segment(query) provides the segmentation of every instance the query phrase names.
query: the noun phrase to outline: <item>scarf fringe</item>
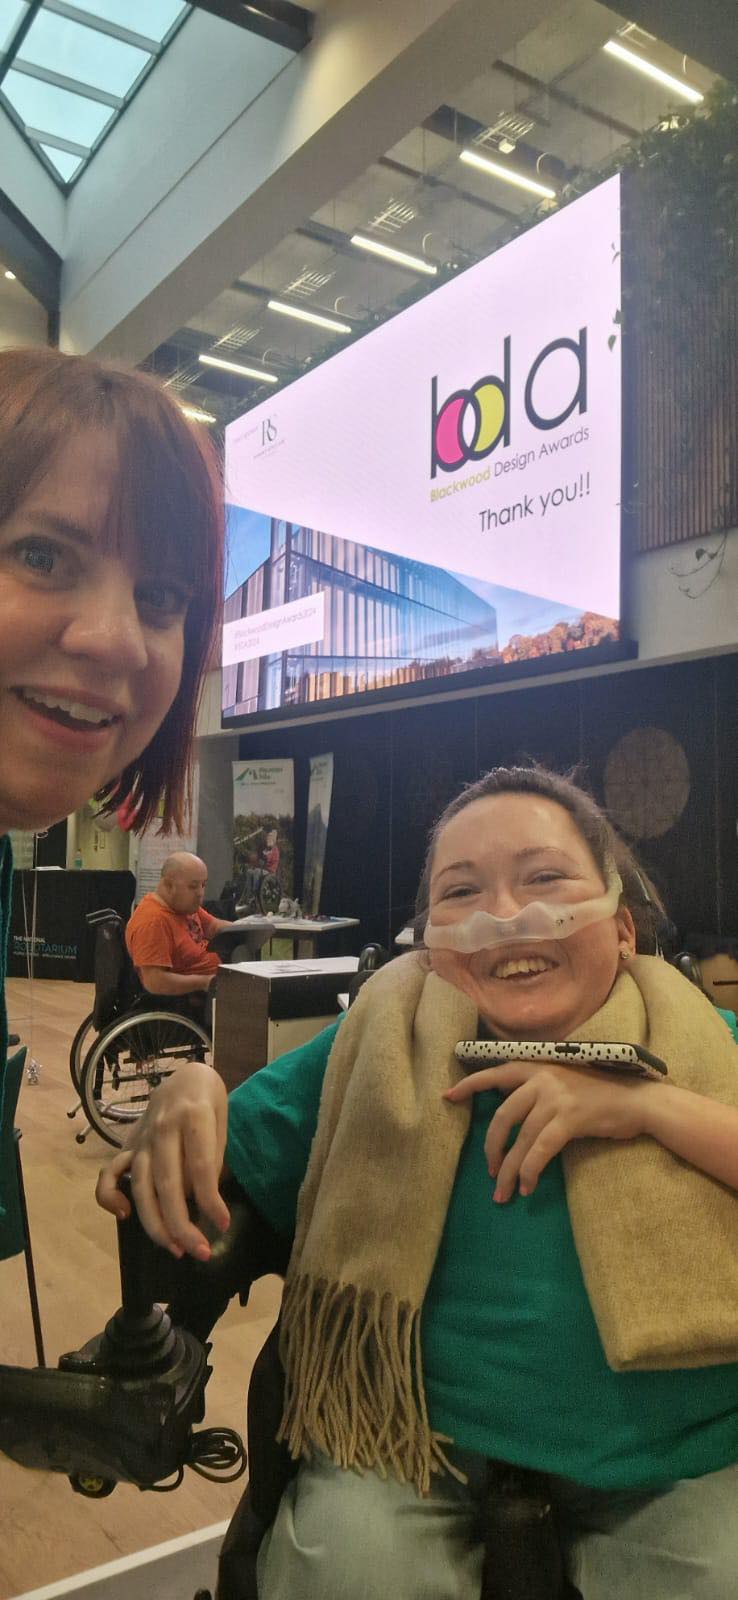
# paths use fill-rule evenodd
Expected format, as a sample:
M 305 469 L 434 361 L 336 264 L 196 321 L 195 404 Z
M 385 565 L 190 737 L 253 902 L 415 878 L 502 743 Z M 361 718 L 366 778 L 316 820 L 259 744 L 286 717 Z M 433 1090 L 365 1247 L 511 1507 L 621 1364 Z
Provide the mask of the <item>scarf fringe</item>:
M 285 1407 L 278 1438 L 286 1442 L 293 1460 L 320 1450 L 343 1469 L 373 1470 L 386 1479 L 389 1469 L 400 1482 L 413 1483 L 421 1494 L 428 1494 L 432 1475 L 444 1472 L 463 1482 L 465 1477 L 448 1458 L 442 1446 L 452 1441 L 430 1429 L 423 1382 L 420 1346 L 420 1310 L 391 1296 L 302 1274 L 287 1283 L 284 1296 L 280 1353 L 287 1377 Z

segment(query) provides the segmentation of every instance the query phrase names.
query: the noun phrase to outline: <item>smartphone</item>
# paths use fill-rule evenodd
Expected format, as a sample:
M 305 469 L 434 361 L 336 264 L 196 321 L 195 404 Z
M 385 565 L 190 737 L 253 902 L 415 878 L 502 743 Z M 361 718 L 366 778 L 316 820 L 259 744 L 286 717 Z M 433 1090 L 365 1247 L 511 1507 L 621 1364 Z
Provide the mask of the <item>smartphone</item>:
M 663 1061 L 642 1046 L 617 1042 L 466 1040 L 456 1045 L 455 1052 L 457 1059 L 469 1070 L 478 1070 L 485 1065 L 501 1065 L 514 1060 L 542 1062 L 583 1067 L 656 1079 L 667 1075 L 667 1067 Z

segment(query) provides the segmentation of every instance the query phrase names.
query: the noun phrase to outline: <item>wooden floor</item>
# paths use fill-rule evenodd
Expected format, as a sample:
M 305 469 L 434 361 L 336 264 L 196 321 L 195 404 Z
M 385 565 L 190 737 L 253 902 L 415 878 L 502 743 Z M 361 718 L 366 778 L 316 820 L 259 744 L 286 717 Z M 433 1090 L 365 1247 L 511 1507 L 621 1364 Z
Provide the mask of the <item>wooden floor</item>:
M 81 1111 L 73 1122 L 65 1116 L 75 1099 L 68 1071 L 69 1043 L 80 1020 L 90 1010 L 92 985 L 36 980 L 31 1004 L 28 982 L 16 978 L 8 984 L 11 1029 L 19 1033 L 40 1064 L 39 1082 L 22 1084 L 17 1121 L 23 1132 L 22 1155 L 47 1361 L 54 1366 L 61 1352 L 78 1347 L 101 1329 L 119 1303 L 115 1223 L 94 1204 L 94 1187 L 99 1167 L 112 1151 L 91 1131 L 84 1146 L 76 1145 L 74 1133 L 86 1125 Z M 95 1503 L 73 1493 L 65 1476 L 28 1472 L 0 1456 L 0 1600 L 19 1594 L 227 1518 L 240 1497 L 244 1482 L 218 1487 L 187 1471 L 183 1485 L 171 1495 L 142 1493 L 132 1486 L 119 1485 L 110 1497 Z M 213 1375 L 208 1386 L 206 1425 L 229 1425 L 245 1431 L 245 1396 L 251 1366 L 276 1316 L 280 1287 L 277 1279 L 266 1279 L 256 1286 L 247 1310 L 233 1304 L 214 1332 Z M 23 1256 L 0 1263 L 0 1360 L 8 1364 L 35 1365 Z

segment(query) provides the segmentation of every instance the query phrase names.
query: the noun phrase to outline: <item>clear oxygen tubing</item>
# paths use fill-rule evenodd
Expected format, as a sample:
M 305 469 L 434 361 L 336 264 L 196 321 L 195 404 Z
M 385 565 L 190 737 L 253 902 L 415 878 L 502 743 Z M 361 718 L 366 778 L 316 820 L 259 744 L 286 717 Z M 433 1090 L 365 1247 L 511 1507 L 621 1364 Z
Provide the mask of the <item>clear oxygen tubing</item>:
M 429 916 L 424 933 L 424 944 L 431 950 L 446 949 L 469 955 L 480 950 L 517 942 L 532 942 L 566 938 L 580 930 L 614 915 L 617 910 L 622 892 L 622 883 L 619 873 L 611 868 L 607 875 L 607 889 L 603 895 L 583 901 L 567 904 L 537 901 L 531 902 L 510 918 L 499 918 L 485 911 L 478 910 L 462 921 L 446 924 L 434 924 Z

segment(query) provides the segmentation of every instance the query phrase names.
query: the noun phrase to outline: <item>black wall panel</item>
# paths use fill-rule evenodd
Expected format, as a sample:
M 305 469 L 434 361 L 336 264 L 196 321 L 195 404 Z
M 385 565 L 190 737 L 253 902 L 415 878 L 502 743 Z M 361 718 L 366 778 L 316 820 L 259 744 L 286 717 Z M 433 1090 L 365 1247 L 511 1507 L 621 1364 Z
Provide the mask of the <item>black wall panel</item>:
M 454 793 L 492 765 L 518 763 L 532 757 L 563 771 L 580 764 L 596 797 L 603 802 L 606 761 L 617 740 L 636 729 L 661 728 L 682 746 L 689 771 L 689 796 L 681 814 L 663 834 L 631 841 L 659 886 L 679 929 L 738 935 L 738 654 L 644 669 L 377 714 L 241 736 L 240 757 L 292 756 L 296 762 L 296 880 L 301 883 L 310 755 L 332 750 L 335 758 L 334 786 L 321 908 L 333 914 L 354 914 L 362 920 L 356 946 L 368 939 L 390 940 L 411 913 L 429 829 Z
M 390 720 L 392 740 L 392 859 L 391 904 L 394 932 L 412 915 L 421 865 L 424 859 L 430 831 L 437 818 L 464 785 L 474 780 L 479 769 L 476 748 L 476 701 L 469 699 L 398 712 Z
M 583 753 L 581 745 L 581 681 L 576 681 L 483 697 L 478 700 L 478 747 L 480 772 L 496 765 L 521 765 L 532 758 L 558 770 L 569 770 L 581 761 Z
M 682 746 L 689 766 L 689 797 L 680 817 L 663 835 L 633 840 L 636 852 L 656 882 L 679 929 L 712 929 L 717 919 L 716 838 L 715 830 L 717 769 L 712 710 L 715 661 L 705 660 L 590 680 L 584 698 L 583 740 L 593 792 L 604 802 L 604 768 L 610 750 L 623 735 L 635 729 L 664 729 Z M 649 776 L 650 782 L 658 781 L 658 774 Z

